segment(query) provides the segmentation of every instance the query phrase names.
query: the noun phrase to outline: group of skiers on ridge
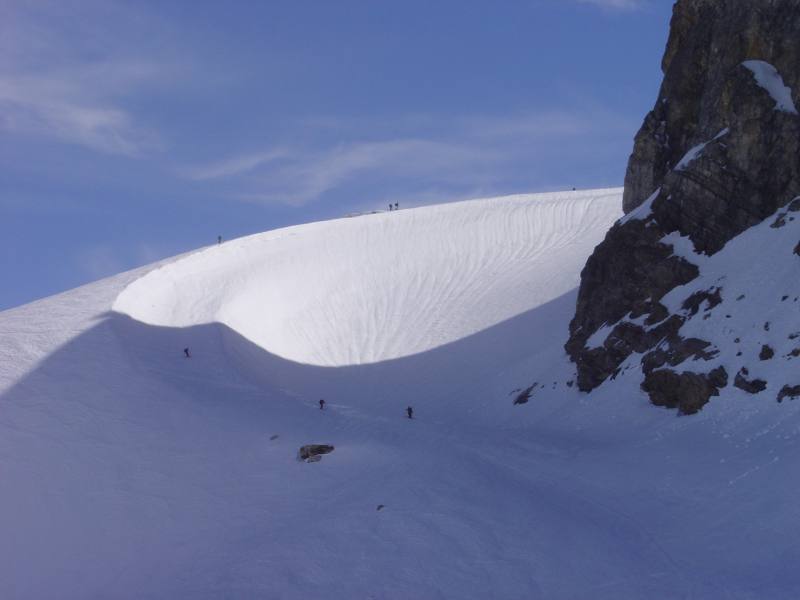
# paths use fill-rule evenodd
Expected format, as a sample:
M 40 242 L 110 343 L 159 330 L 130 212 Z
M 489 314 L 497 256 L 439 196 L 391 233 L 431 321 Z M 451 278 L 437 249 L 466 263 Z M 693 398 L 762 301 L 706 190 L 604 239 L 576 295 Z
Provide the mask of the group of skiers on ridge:
M 390 203 L 389 204 L 389 211 L 399 210 L 399 203 L 395 202 L 394 204 Z

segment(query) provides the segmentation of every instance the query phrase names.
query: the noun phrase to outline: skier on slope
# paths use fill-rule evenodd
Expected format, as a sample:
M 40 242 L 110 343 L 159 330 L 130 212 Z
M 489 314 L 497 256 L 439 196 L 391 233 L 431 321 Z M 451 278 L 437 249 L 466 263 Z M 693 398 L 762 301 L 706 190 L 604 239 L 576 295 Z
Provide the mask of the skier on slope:
M 324 399 L 320 399 L 319 402 L 319 406 L 320 410 L 324 410 L 325 401 Z
M 406 410 L 407 414 L 407 416 L 409 419 L 413 419 L 413 408 L 410 406 L 408 406 Z
M 188 346 L 187 348 L 186 346 L 183 351 L 185 355 L 186 358 L 191 358 L 191 357 Z

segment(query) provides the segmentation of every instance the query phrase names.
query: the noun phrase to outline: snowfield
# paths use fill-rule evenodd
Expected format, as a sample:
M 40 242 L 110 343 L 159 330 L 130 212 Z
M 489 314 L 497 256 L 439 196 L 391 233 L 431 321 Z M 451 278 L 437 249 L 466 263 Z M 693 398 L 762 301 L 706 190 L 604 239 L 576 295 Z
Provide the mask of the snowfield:
M 298 363 L 334 367 L 376 363 L 421 353 L 479 332 L 550 301 L 574 288 L 585 257 L 601 238 L 615 213 L 617 190 L 586 195 L 564 193 L 470 201 L 304 225 L 258 235 L 205 250 L 155 270 L 126 287 L 112 308 L 147 324 L 174 327 L 221 322 L 268 352 Z
M 621 188 L 478 200 L 297 226 L 227 242 L 0 313 L 0 598 L 45 600 L 74 598 L 463 599 L 789 598 L 800 593 L 796 459 L 800 442 L 797 404 L 729 388 L 692 418 L 654 407 L 626 373 L 587 396 L 567 385 L 575 374 L 563 351 L 583 262 L 621 213 Z M 297 449 L 307 443 L 332 443 L 336 450 L 317 463 L 298 462 Z M 792 221 L 777 233 L 787 249 L 800 221 Z M 706 277 L 717 279 L 732 254 L 722 254 Z M 531 386 L 529 402 L 514 406 L 513 399 Z M 761 291 L 740 307 L 753 306 L 768 292 Z M 746 280 L 725 283 L 738 293 Z M 405 418 L 405 406 L 414 406 L 415 420 Z M 753 332 L 746 351 L 759 347 Z

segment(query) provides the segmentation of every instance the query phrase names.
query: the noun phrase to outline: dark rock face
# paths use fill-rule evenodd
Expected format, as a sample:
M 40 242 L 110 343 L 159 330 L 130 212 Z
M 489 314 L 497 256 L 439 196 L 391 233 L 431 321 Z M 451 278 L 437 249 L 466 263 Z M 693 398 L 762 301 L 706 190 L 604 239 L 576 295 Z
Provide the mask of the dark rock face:
M 648 393 L 654 405 L 678 409 L 681 414 L 693 414 L 699 411 L 709 400 L 711 396 L 718 396 L 720 388 L 727 385 L 728 376 L 723 367 L 719 367 L 707 374 L 700 374 L 688 372 L 680 373 L 667 369 L 652 372 L 647 374 L 641 388 Z
M 744 60 L 757 59 L 769 62 L 783 75 L 785 83 L 795 91 L 800 85 L 800 46 L 794 41 L 800 26 L 800 14 L 796 0 L 770 0 L 766 3 L 749 0 L 679 0 L 674 7 L 668 43 L 662 62 L 664 78 L 656 105 L 646 118 L 637 136 L 626 174 L 623 207 L 626 213 L 636 207 L 660 185 L 666 175 L 688 150 L 696 144 L 709 139 L 729 124 L 724 113 L 713 110 L 728 84 L 728 77 Z
M 763 361 L 772 359 L 774 355 L 774 350 L 768 345 L 762 345 L 759 355 L 759 359 Z
M 679 0 L 674 8 L 669 41 L 662 64 L 664 78 L 656 105 L 637 134 L 625 181 L 624 210 L 628 214 L 611 229 L 583 268 L 576 309 L 565 348 L 577 366 L 579 390 L 590 391 L 614 374 L 633 352 L 642 353 L 646 386 L 654 403 L 678 407 L 685 412 L 706 402 L 691 401 L 685 408 L 668 390 L 658 391 L 666 380 L 699 399 L 708 396 L 708 375 L 655 370 L 665 365 L 676 366 L 688 358 L 707 358 L 714 355 L 704 340 L 684 340 L 679 333 L 683 323 L 701 310 L 710 311 L 722 301 L 722 289 L 714 288 L 685 299 L 682 313 L 671 315 L 660 300 L 671 290 L 696 278 L 700 272 L 687 252 L 675 248 L 676 239 L 685 238 L 696 253 L 711 255 L 719 251 L 729 240 L 786 206 L 783 219 L 792 219 L 800 200 L 800 117 L 792 105 L 778 103 L 771 92 L 759 83 L 754 70 L 775 68 L 795 100 L 800 100 L 800 44 L 796 44 L 796 32 L 800 30 L 800 4 L 795 0 L 772 0 L 756 3 L 745 0 Z M 587 347 L 587 340 L 604 325 L 612 329 L 600 347 Z M 644 316 L 644 328 L 622 319 L 640 320 Z
M 734 386 L 751 394 L 758 393 L 766 389 L 767 383 L 766 381 L 758 379 L 748 380 L 747 376 L 749 372 L 744 366 L 737 374 L 734 379 Z
M 800 385 L 792 386 L 786 385 L 778 392 L 777 400 L 779 403 L 783 401 L 783 399 L 788 398 L 793 399 L 800 396 Z
M 308 445 L 305 445 L 300 448 L 298 452 L 298 459 L 311 462 L 317 462 L 313 460 L 316 457 L 318 461 L 322 454 L 323 455 L 334 451 L 334 446 L 323 444 L 312 444 Z

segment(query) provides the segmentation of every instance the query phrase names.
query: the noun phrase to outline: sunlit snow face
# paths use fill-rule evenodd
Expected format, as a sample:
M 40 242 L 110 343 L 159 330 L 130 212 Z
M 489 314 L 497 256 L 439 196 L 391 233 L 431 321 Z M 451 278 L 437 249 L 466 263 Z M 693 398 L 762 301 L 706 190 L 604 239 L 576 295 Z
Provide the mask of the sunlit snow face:
M 178 327 L 222 322 L 270 353 L 299 363 L 333 366 L 373 363 L 416 354 L 466 337 L 531 310 L 573 289 L 585 258 L 620 212 L 620 190 L 521 196 L 444 205 L 311 224 L 262 234 L 212 247 L 155 270 L 126 288 L 113 308 L 149 324 Z

